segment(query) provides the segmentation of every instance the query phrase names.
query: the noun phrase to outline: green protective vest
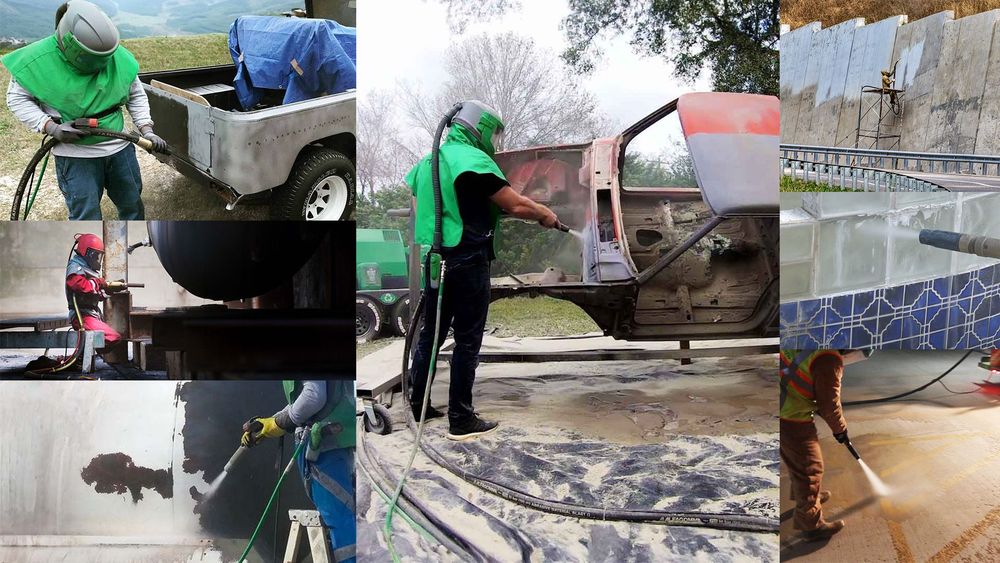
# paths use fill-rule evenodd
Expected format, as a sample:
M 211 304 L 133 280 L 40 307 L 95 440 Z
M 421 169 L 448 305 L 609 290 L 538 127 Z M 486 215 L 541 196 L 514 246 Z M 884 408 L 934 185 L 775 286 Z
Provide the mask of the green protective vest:
M 95 116 L 112 108 L 124 105 L 128 100 L 131 85 L 137 77 L 139 66 L 133 55 L 121 45 L 117 48 L 105 68 L 94 74 L 82 73 L 67 62 L 57 43 L 57 38 L 53 35 L 16 50 L 0 58 L 15 80 L 38 100 L 58 111 L 63 124 L 78 118 Z M 124 116 L 119 109 L 99 119 L 98 127 L 116 131 L 124 131 Z M 75 143 L 91 145 L 106 141 L 105 137 L 91 135 L 84 137 Z
M 327 401 L 323 408 L 306 423 L 312 425 L 310 432 L 310 447 L 314 450 L 348 448 L 356 447 L 355 409 L 353 383 L 349 381 L 337 381 L 327 381 Z M 290 406 L 296 400 L 303 390 L 303 381 L 285 380 L 283 385 L 286 398 Z
M 780 354 L 779 376 L 780 380 L 780 410 L 779 417 L 784 420 L 799 422 L 811 422 L 817 409 L 817 404 L 815 398 L 814 381 L 811 371 L 811 366 L 816 359 L 823 355 L 838 354 L 833 350 L 782 350 Z
M 482 174 L 492 174 L 506 182 L 505 176 L 491 157 L 479 147 L 476 138 L 462 124 L 453 124 L 450 129 L 445 141 L 440 148 L 440 165 L 439 170 L 442 199 L 442 245 L 447 248 L 456 247 L 462 239 L 464 225 L 460 212 L 455 187 L 455 180 L 461 173 L 470 172 Z M 434 200 L 431 167 L 431 155 L 427 155 L 408 173 L 405 180 L 417 200 L 417 213 L 415 221 L 415 241 L 430 246 L 433 242 L 434 224 Z M 494 238 L 494 247 L 499 229 L 500 210 L 495 204 L 491 204 Z

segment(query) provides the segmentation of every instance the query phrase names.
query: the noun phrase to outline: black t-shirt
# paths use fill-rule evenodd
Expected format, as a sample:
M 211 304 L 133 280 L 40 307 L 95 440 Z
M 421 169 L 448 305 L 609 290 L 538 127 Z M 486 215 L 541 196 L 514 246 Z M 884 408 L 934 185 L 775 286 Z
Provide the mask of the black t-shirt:
M 447 253 L 454 257 L 481 254 L 490 260 L 494 259 L 492 240 L 493 236 L 493 222 L 491 218 L 492 203 L 490 197 L 506 186 L 507 182 L 492 174 L 482 174 L 471 172 L 465 172 L 456 177 L 455 188 L 459 210 L 463 223 L 463 234 L 459 245 Z

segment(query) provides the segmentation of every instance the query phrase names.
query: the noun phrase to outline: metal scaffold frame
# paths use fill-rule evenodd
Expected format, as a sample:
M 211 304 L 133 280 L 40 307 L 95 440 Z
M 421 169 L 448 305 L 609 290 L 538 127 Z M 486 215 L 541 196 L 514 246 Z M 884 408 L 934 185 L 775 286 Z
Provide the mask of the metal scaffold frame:
M 906 90 L 887 87 L 863 86 L 861 91 L 854 148 L 893 150 L 899 148 L 901 136 L 901 120 L 903 113 L 903 97 Z M 862 128 L 863 123 L 870 114 L 876 118 L 875 124 L 870 128 Z M 868 146 L 862 146 L 862 139 L 872 139 Z M 873 95 L 877 95 L 877 99 L 866 103 Z M 882 140 L 890 141 L 887 146 L 883 145 Z M 882 130 L 888 128 L 888 133 Z

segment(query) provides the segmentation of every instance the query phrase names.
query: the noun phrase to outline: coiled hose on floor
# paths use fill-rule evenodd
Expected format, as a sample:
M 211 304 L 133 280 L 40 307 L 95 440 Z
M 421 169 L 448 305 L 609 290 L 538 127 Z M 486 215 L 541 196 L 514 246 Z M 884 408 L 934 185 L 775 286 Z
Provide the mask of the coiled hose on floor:
M 494 480 L 469 472 L 457 466 L 432 446 L 422 441 L 419 446 L 429 458 L 455 475 L 489 493 L 530 508 L 568 517 L 602 520 L 611 520 L 679 526 L 703 527 L 738 531 L 761 532 L 778 532 L 778 522 L 772 518 L 739 514 L 595 508 L 577 504 L 540 498 L 523 491 L 511 488 Z M 404 354 L 402 375 L 403 399 L 409 402 L 408 384 L 410 351 L 417 329 L 425 295 L 421 293 L 404 342 Z M 415 431 L 416 423 L 412 415 L 412 409 L 406 407 L 406 415 L 410 428 Z
M 37 166 L 44 158 L 46 162 L 51 149 L 59 142 L 56 138 L 46 137 L 39 148 L 32 157 L 23 172 L 15 192 L 10 217 L 10 221 L 26 220 L 29 213 L 42 180 L 40 175 L 32 194 L 24 208 L 23 215 L 21 209 L 25 194 L 35 174 Z M 154 151 L 154 146 L 152 142 L 135 133 L 116 131 L 96 127 L 96 119 L 82 118 L 73 121 L 73 126 L 90 135 L 119 139 L 133 143 L 150 152 Z M 163 154 L 170 154 L 169 147 Z M 45 167 L 43 166 L 42 175 L 44 175 Z

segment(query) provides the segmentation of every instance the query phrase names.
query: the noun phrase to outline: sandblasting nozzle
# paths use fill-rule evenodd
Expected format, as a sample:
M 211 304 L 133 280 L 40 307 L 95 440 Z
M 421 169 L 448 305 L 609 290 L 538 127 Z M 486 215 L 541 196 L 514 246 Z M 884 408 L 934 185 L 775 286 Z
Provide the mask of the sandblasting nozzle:
M 1000 239 L 932 229 L 922 229 L 919 234 L 919 243 L 943 249 L 976 255 L 984 257 L 1000 259 Z
M 232 456 L 225 466 L 224 468 L 224 472 L 228 473 L 232 467 L 246 452 L 248 448 L 241 445 Z

